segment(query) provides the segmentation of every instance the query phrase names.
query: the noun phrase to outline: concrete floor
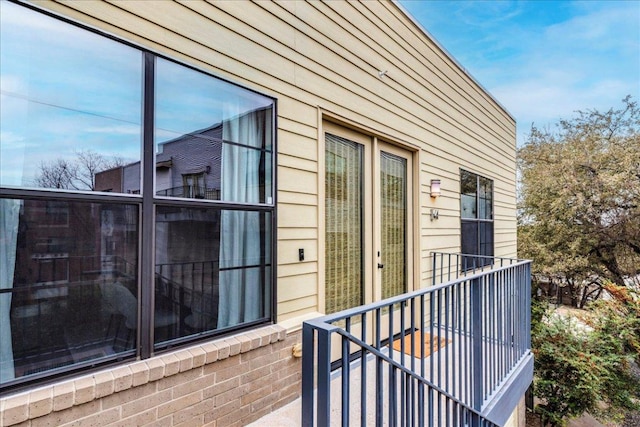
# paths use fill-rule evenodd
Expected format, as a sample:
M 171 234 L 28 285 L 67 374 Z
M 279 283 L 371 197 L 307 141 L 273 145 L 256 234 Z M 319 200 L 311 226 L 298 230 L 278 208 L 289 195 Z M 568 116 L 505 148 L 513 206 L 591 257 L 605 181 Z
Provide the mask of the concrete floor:
M 251 424 L 252 427 L 285 427 L 301 425 L 301 400 L 299 399 Z M 361 411 L 361 399 L 360 390 L 362 386 L 361 380 L 363 371 L 361 359 L 356 359 L 350 366 L 349 390 L 351 390 L 349 403 L 350 421 L 353 425 L 360 425 Z M 460 384 L 453 384 L 452 370 L 444 366 L 459 362 L 449 351 L 439 350 L 426 357 L 424 362 L 428 372 L 429 364 L 433 361 L 435 367 L 439 366 L 442 373 L 447 372 L 450 380 L 441 379 L 441 383 L 444 389 L 445 383 L 451 393 L 459 397 L 465 394 L 465 386 Z M 368 355 L 366 363 L 366 421 L 366 425 L 375 425 L 376 389 L 375 385 L 376 371 L 376 364 L 374 356 Z M 342 381 L 341 368 L 332 372 L 331 389 L 331 425 L 341 425 L 341 413 Z M 436 424 L 444 426 L 452 422 L 445 413 L 451 414 L 453 410 L 445 404 L 445 399 L 432 398 L 431 413 L 424 416 L 439 420 Z M 385 395 L 382 401 L 383 424 L 387 425 L 389 417 L 388 399 L 389 379 L 389 370 L 386 364 L 383 370 L 383 391 Z M 411 363 L 411 357 L 401 355 L 399 351 L 393 351 L 394 360 L 401 361 L 408 367 Z M 418 372 L 422 359 L 414 358 L 415 368 Z M 428 405 L 426 399 L 422 406 L 426 409 Z M 388 354 L 389 350 L 386 346 L 383 353 Z M 400 390 L 398 385 L 398 395 L 400 395 Z M 443 405 L 438 405 L 439 401 Z
M 260 419 L 248 426 L 252 427 L 296 427 L 301 426 L 301 400 L 297 398 L 297 400 Z

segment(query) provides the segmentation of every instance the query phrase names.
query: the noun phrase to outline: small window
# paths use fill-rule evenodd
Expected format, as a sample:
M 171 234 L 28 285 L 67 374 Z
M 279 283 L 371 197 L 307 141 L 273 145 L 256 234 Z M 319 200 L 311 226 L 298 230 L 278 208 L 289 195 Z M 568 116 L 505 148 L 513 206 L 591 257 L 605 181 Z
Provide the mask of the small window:
M 45 208 L 45 221 L 43 221 L 44 225 L 49 226 L 54 226 L 67 227 L 69 224 L 69 217 L 68 204 L 67 202 L 53 201 L 47 201 Z
M 461 253 L 475 256 L 464 257 L 463 268 L 470 269 L 492 263 L 491 258 L 494 254 L 493 194 L 493 181 L 489 179 L 462 169 L 460 178 L 461 186 Z
M 193 198 L 204 199 L 206 195 L 206 188 L 205 173 L 198 173 L 196 174 L 183 174 L 183 197 L 188 198 Z

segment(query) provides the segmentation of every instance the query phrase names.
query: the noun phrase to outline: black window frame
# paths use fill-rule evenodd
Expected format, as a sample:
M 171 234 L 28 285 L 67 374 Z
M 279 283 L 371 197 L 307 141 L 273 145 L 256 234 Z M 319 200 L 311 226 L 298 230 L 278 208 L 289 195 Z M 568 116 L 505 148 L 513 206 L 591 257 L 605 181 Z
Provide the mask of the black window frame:
M 278 105 L 277 98 L 229 80 L 202 69 L 177 60 L 138 44 L 127 41 L 97 29 L 31 4 L 24 4 L 15 0 L 7 0 L 14 4 L 55 19 L 63 25 L 70 25 L 135 49 L 142 55 L 142 123 L 141 162 L 142 166 L 141 183 L 144 190 L 140 192 L 124 193 L 81 191 L 68 191 L 44 188 L 40 189 L 0 186 L 0 198 L 30 200 L 45 200 L 49 202 L 74 201 L 107 204 L 130 204 L 138 207 L 138 270 L 137 281 L 139 289 L 138 314 L 139 325 L 136 349 L 110 357 L 52 369 L 27 377 L 20 377 L 0 385 L 0 395 L 29 386 L 90 371 L 94 369 L 143 359 L 195 343 L 268 324 L 274 324 L 277 317 L 277 130 Z M 270 131 L 272 136 L 270 169 L 271 189 L 271 198 L 263 203 L 251 204 L 216 200 L 169 198 L 156 195 L 154 190 L 156 157 L 154 136 L 155 90 L 155 68 L 156 58 L 161 58 L 216 79 L 222 82 L 254 93 L 271 100 L 272 104 Z M 266 264 L 270 269 L 270 291 L 268 300 L 262 301 L 268 309 L 268 315 L 258 320 L 219 331 L 214 330 L 196 335 L 172 340 L 160 346 L 154 343 L 154 309 L 155 239 L 144 236 L 155 236 L 155 213 L 158 206 L 197 208 L 259 212 L 270 213 L 269 239 L 270 263 Z
M 466 271 L 492 264 L 495 251 L 494 203 L 495 199 L 494 180 L 481 175 L 461 168 L 460 173 L 460 245 L 462 256 L 462 269 Z M 465 173 L 470 178 L 475 180 L 475 208 L 474 217 L 467 217 L 463 216 L 464 207 L 463 196 L 464 177 Z M 481 192 L 481 181 L 483 180 L 491 184 L 491 188 L 490 193 L 491 203 L 488 215 L 481 216 L 482 211 L 480 205 L 483 200 L 480 196 Z M 471 239 L 475 242 L 469 242 L 470 237 L 465 235 L 465 228 L 476 236 Z M 486 240 L 488 232 L 490 235 L 490 241 Z M 473 250 L 467 250 L 472 245 Z

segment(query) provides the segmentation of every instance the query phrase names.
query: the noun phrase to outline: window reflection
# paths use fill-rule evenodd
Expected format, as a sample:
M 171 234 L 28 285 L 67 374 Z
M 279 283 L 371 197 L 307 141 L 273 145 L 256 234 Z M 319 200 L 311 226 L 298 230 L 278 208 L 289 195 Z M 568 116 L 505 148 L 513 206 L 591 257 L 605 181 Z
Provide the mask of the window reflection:
M 484 219 L 493 219 L 493 210 L 492 212 L 493 205 L 492 201 L 493 197 L 493 185 L 492 181 L 488 179 L 483 177 L 479 177 L 479 218 Z
M 461 216 L 464 218 L 477 218 L 477 175 L 471 173 L 466 171 L 461 171 L 460 180 L 461 178 Z
M 0 54 L 0 168 L 3 172 L 0 178 L 0 185 L 7 186 L 64 189 L 86 191 L 122 191 L 115 187 L 96 186 L 96 174 L 140 159 L 141 127 L 141 98 L 142 54 L 134 49 L 3 0 L 0 4 L 0 39 L 2 43 Z
M 3 350 L 0 360 L 2 382 L 67 365 L 106 357 L 134 348 L 137 323 L 137 296 L 138 207 L 130 205 L 20 199 L 0 199 L 0 232 L 2 247 L 0 270 L 2 286 L 0 292 L 0 346 Z
M 271 173 L 272 153 L 272 100 L 263 96 L 169 61 L 158 59 L 156 66 L 156 123 L 155 127 L 156 151 L 156 194 L 161 196 L 204 199 L 248 203 L 272 203 Z
M 269 300 L 271 256 L 270 252 L 270 214 L 265 212 L 210 209 L 158 207 L 156 218 L 156 309 L 155 314 L 156 342 L 208 331 L 223 329 L 266 318 L 269 314 Z M 171 323 L 166 320 L 173 317 L 179 318 L 178 324 Z

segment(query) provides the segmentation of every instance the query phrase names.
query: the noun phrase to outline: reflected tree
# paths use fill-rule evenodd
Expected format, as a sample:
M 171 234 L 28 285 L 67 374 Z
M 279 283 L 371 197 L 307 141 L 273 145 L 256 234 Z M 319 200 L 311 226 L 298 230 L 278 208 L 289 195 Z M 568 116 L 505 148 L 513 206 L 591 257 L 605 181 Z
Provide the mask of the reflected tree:
M 38 174 L 35 179 L 36 186 L 43 188 L 69 189 L 72 190 L 89 190 L 93 191 L 95 188 L 95 177 L 97 173 L 110 169 L 124 165 L 124 158 L 117 156 L 106 156 L 91 150 L 81 150 L 75 152 L 75 158 L 70 160 L 61 158 L 55 159 L 49 162 L 43 162 L 40 164 Z

